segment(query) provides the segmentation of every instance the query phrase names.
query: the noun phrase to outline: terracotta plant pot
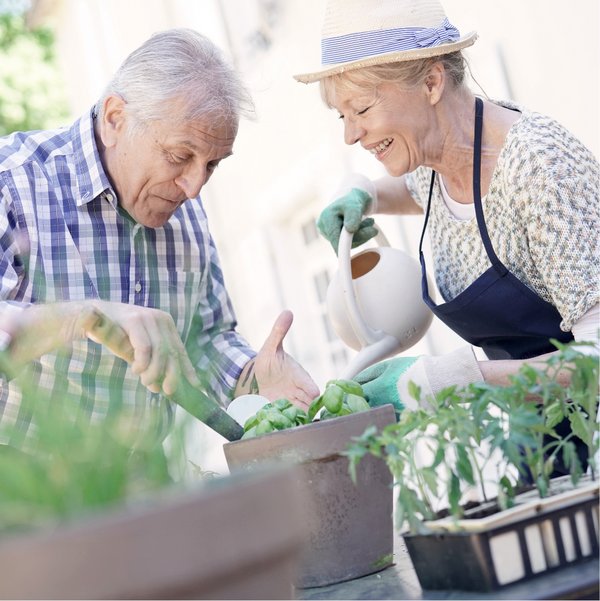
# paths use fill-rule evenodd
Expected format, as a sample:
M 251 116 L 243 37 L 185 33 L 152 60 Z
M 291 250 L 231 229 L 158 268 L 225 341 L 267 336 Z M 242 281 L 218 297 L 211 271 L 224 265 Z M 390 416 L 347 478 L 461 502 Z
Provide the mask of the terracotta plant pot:
M 308 536 L 302 555 L 295 583 L 300 588 L 321 586 L 352 579 L 379 571 L 392 564 L 393 554 L 393 502 L 392 477 L 384 461 L 372 456 L 366 457 L 360 464 L 357 471 L 357 484 L 353 483 L 348 470 L 348 459 L 339 454 L 347 448 L 353 438 L 361 435 L 368 426 L 374 425 L 379 430 L 396 420 L 392 404 L 359 413 L 275 432 L 258 437 L 224 444 L 225 457 L 232 472 L 257 468 L 272 463 L 298 463 L 300 468 L 296 473 L 299 487 L 307 493 L 303 509 L 303 523 Z
M 542 499 L 527 494 L 517 498 L 515 507 L 482 518 L 453 521 L 448 518 L 425 523 L 433 531 L 428 534 L 407 534 L 403 537 L 421 585 L 424 589 L 442 589 L 487 591 L 528 579 L 583 561 L 588 561 L 599 556 L 599 525 L 598 482 L 583 484 L 573 489 Z
M 68 525 L 20 535 L 3 535 L 0 539 L 0 599 L 292 599 L 292 581 L 302 545 L 304 528 L 298 518 L 303 496 L 292 470 L 279 470 L 250 476 L 238 475 L 211 481 L 201 490 L 164 499 L 151 505 L 113 512 Z

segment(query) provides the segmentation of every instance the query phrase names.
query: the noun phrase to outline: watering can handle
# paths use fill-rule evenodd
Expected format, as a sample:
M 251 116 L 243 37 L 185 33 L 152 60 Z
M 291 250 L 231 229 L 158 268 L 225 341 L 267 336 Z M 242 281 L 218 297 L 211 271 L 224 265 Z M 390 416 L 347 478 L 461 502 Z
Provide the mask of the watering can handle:
M 340 280 L 348 316 L 352 328 L 362 347 L 375 343 L 382 339 L 385 335 L 382 331 L 373 329 L 367 325 L 360 311 L 352 279 L 351 266 L 351 246 L 353 235 L 342 226 L 339 239 L 338 252 Z M 376 240 L 383 246 L 389 246 L 387 239 L 380 230 L 377 235 Z

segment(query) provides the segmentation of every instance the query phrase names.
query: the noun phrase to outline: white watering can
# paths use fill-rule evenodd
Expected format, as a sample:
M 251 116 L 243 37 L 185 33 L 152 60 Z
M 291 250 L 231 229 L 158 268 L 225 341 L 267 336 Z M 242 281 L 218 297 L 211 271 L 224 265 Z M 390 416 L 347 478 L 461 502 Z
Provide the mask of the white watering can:
M 335 333 L 352 349 L 359 351 L 339 377 L 345 379 L 350 379 L 367 367 L 410 348 L 422 338 L 432 322 L 433 314 L 421 298 L 421 271 L 419 263 L 401 250 L 392 248 L 381 231 L 377 236 L 378 248 L 364 250 L 351 257 L 352 234 L 342 227 L 338 248 L 339 269 L 329 284 L 326 300 L 328 315 Z

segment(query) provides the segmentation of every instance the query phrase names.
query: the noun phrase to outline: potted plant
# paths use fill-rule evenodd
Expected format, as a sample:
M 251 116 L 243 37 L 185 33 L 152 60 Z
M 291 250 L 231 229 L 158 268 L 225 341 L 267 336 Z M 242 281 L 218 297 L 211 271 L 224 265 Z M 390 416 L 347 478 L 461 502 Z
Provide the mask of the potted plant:
M 30 414 L 33 436 L 21 441 L 22 450 L 9 447 L 0 448 L 0 598 L 24 599 L 189 598 L 228 599 L 270 599 L 293 598 L 292 582 L 304 536 L 303 524 L 298 520 L 303 499 L 292 470 L 265 470 L 259 474 L 204 478 L 184 476 L 189 466 L 185 452 L 188 420 L 178 420 L 164 447 L 148 436 L 153 427 L 139 431 L 139 417 L 119 411 L 95 422 L 83 411 L 53 399 L 51 403 L 33 402 L 21 408 Z M 17 427 L 3 427 L 2 436 L 14 443 L 21 438 Z
M 397 523 L 423 589 L 490 590 L 598 556 L 598 371 L 598 357 L 580 353 L 574 346 L 555 343 L 560 352 L 548 358 L 543 369 L 525 365 L 506 387 L 476 384 L 460 389 L 450 386 L 430 401 L 434 410 L 403 411 L 399 421 L 378 432 L 367 430 L 347 450 L 352 474 L 367 455 L 385 459 L 397 489 Z M 589 469 L 585 476 L 573 443 L 576 434 L 589 449 Z M 550 477 L 559 456 L 567 466 L 570 475 L 555 480 Z M 562 419 L 568 419 L 573 433 L 561 438 L 554 429 Z M 466 502 L 475 487 L 479 488 L 481 502 Z M 558 384 L 563 373 L 570 373 L 570 383 L 566 388 Z M 525 480 L 534 484 L 534 492 L 520 485 Z M 414 386 L 411 393 L 419 400 L 420 391 Z
M 307 494 L 302 509 L 302 520 L 307 536 L 294 583 L 299 588 L 317 587 L 353 579 L 382 570 L 393 563 L 393 502 L 392 477 L 381 457 L 367 457 L 356 470 L 354 481 L 350 478 L 347 457 L 343 454 L 353 438 L 360 435 L 367 428 L 376 433 L 396 421 L 393 405 L 370 408 L 362 396 L 362 388 L 356 382 L 335 380 L 328 383 L 323 395 L 314 400 L 307 414 L 293 407 L 284 398 L 270 403 L 245 422 L 246 434 L 241 440 L 224 444 L 225 457 L 232 472 L 263 469 L 265 465 L 297 465 L 296 478 L 298 487 Z

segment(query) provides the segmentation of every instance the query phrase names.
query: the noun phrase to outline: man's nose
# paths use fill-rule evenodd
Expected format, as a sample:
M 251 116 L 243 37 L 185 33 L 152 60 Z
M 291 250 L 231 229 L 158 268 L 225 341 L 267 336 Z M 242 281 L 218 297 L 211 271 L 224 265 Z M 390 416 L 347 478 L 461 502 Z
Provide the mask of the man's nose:
M 201 168 L 195 167 L 185 170 L 180 176 L 175 179 L 175 182 L 180 189 L 184 192 L 187 198 L 192 199 L 197 197 L 207 180 L 207 171 L 205 167 Z
M 346 118 L 344 121 L 344 139 L 346 144 L 352 145 L 359 141 L 366 131 L 354 121 Z

